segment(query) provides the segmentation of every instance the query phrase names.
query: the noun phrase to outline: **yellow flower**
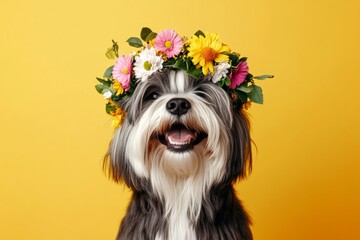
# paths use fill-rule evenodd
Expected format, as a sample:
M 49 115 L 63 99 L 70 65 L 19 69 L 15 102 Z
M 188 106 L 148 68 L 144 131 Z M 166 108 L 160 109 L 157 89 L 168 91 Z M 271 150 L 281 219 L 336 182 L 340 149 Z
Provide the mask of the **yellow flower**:
M 111 114 L 113 117 L 111 125 L 112 127 L 116 128 L 122 125 L 123 122 L 126 116 L 126 112 L 122 109 L 123 108 L 117 107 L 116 111 L 112 112 L 111 113 Z
M 232 93 L 231 96 L 232 101 L 237 101 L 238 98 L 236 94 L 234 93 Z
M 195 36 L 192 37 L 189 42 L 189 49 L 188 47 L 189 52 L 188 57 L 192 57 L 192 61 L 197 68 L 202 67 L 202 71 L 204 75 L 207 75 L 209 71 L 212 73 L 214 72 L 214 62 L 218 63 L 222 61 L 228 61 L 229 59 L 228 55 L 225 53 L 230 52 L 230 48 L 226 45 L 218 41 L 219 35 L 214 33 L 206 33 L 204 38 L 201 34 L 199 37 Z
M 247 101 L 247 102 L 243 104 L 243 108 L 246 110 L 248 110 L 251 106 L 251 101 Z
M 148 44 L 149 47 L 154 47 L 155 45 L 155 38 L 151 40 L 150 40 Z
M 117 96 L 123 93 L 124 91 L 124 90 L 121 84 L 119 83 L 121 82 L 115 81 L 114 80 L 114 84 L 111 86 L 116 90 L 117 90 L 116 96 Z

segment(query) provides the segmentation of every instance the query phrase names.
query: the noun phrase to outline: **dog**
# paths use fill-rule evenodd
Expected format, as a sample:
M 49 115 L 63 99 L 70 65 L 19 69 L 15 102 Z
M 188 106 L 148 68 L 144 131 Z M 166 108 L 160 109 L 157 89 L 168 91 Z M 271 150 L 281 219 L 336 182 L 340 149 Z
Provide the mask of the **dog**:
M 236 196 L 233 184 L 238 180 L 244 179 L 251 171 L 252 164 L 251 141 L 249 130 L 250 126 L 247 116 L 243 110 L 235 110 L 230 97 L 224 90 L 206 77 L 198 78 L 191 77 L 183 70 L 164 69 L 154 74 L 146 81 L 139 83 L 132 95 L 118 103 L 127 113 L 124 123 L 116 131 L 104 160 L 104 166 L 116 182 L 124 182 L 133 192 L 132 198 L 122 222 L 116 240 L 145 240 L 149 239 L 164 240 L 249 240 L 253 239 L 250 227 L 252 221 L 240 201 Z

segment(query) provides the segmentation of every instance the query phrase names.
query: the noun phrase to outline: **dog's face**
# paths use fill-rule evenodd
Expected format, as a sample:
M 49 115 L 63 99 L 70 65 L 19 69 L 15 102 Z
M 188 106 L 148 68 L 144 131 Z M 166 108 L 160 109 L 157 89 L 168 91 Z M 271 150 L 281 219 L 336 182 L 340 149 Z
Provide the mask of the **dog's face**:
M 230 183 L 239 177 L 245 177 L 247 168 L 251 169 L 251 151 L 248 122 L 246 117 L 242 112 L 234 111 L 228 94 L 221 88 L 208 79 L 196 79 L 188 76 L 184 71 L 165 70 L 151 76 L 146 82 L 140 82 L 132 96 L 120 104 L 127 113 L 124 123 L 116 132 L 111 144 L 108 156 L 111 174 L 116 181 L 124 180 L 127 185 L 135 189 L 145 188 L 145 182 L 151 183 L 154 189 L 159 189 L 159 185 L 171 179 L 176 182 L 180 179 L 201 179 L 201 184 L 206 188 L 215 184 Z

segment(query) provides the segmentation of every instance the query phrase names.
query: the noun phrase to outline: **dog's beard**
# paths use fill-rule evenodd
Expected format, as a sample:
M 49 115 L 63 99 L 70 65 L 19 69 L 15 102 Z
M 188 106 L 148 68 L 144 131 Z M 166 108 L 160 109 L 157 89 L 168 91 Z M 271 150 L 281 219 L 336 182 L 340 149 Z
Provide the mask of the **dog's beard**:
M 153 189 L 165 203 L 165 214 L 169 219 L 169 236 L 177 236 L 181 239 L 195 239 L 191 236 L 181 236 L 181 234 L 192 234 L 181 229 L 190 229 L 188 218 L 195 221 L 200 214 L 202 197 L 209 187 L 214 183 L 220 181 L 223 176 L 229 147 L 227 128 L 208 105 L 196 95 L 190 93 L 185 96 L 192 106 L 190 112 L 179 118 L 167 113 L 164 106 L 167 101 L 174 96 L 170 95 L 159 99 L 149 106 L 134 127 L 128 140 L 127 149 L 127 155 L 137 175 L 149 178 Z

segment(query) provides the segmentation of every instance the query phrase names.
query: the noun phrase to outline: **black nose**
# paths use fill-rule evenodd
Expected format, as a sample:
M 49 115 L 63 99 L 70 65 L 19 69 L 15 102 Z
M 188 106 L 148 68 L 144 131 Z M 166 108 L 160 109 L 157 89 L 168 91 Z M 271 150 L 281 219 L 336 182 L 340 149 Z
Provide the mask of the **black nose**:
M 167 110 L 172 114 L 177 115 L 179 116 L 187 113 L 187 112 L 191 107 L 191 105 L 189 101 L 183 98 L 172 98 L 174 99 L 169 100 L 166 105 Z

